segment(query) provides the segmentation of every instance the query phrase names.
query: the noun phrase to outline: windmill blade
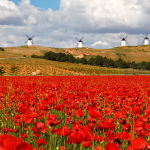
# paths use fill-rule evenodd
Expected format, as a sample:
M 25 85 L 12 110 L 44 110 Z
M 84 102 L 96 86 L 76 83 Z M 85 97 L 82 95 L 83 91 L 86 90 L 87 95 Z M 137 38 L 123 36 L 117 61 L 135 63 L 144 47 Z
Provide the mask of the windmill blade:
M 123 39 L 121 36 L 120 39 Z
M 31 37 L 31 40 L 34 36 L 35 37 L 35 35 Z
M 145 39 L 145 37 L 141 36 L 142 37 Z
M 128 36 L 125 37 L 125 38 L 126 39 Z
M 27 43 L 27 42 L 28 41 L 24 42 Z
M 145 39 L 145 37 L 142 43 L 143 44 Z
M 129 45 L 127 41 L 125 42 Z
M 82 40 L 84 37 L 81 38 L 81 39 Z
M 27 38 L 29 38 L 29 37 L 26 33 Z
M 147 38 L 148 34 L 148 32 L 146 36 Z
M 75 39 L 79 41 L 79 39 L 75 38 Z

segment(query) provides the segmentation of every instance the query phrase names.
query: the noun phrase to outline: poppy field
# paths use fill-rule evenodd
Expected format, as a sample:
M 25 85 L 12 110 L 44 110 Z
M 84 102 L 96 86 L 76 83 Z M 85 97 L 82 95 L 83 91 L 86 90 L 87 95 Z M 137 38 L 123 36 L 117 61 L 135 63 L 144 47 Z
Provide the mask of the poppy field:
M 0 150 L 78 150 L 150 150 L 150 76 L 9 76 L 1 76 L 0 79 Z

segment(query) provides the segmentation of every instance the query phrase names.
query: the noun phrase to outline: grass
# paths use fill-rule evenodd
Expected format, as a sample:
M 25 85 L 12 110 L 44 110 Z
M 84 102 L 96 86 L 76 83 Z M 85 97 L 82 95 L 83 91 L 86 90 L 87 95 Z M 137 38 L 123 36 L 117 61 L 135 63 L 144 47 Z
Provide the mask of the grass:
M 127 69 L 111 68 L 94 66 L 79 64 L 70 63 L 62 62 L 51 61 L 42 59 L 32 58 L 23 58 L 25 59 L 20 59 L 4 60 L 0 60 L 0 67 L 1 65 L 6 69 L 3 69 L 7 72 L 3 75 L 14 75 L 13 74 L 22 75 L 32 75 L 32 72 L 34 72 L 37 70 L 41 70 L 42 75 L 70 75 L 68 74 L 75 75 L 88 75 L 93 74 L 91 75 L 98 74 L 150 74 L 150 71 L 143 71 L 139 70 Z M 11 70 L 12 67 L 17 67 L 18 69 L 18 71 L 16 71 L 12 74 L 12 73 Z
M 137 64 L 137 62 L 146 61 L 150 61 L 150 45 L 144 46 L 146 45 L 141 45 L 137 46 L 130 46 L 120 47 L 116 47 L 109 49 L 95 49 L 83 47 L 84 48 L 57 48 L 38 46 L 29 46 L 11 47 L 6 47 L 4 52 L 1 51 L 0 54 L 0 58 L 6 58 L 22 57 L 23 55 L 30 56 L 33 54 L 39 55 L 43 55 L 45 52 L 52 51 L 56 53 L 62 52 L 63 54 L 66 50 L 70 50 L 70 52 L 72 52 L 74 56 L 78 56 L 82 54 L 85 54 L 87 59 L 94 57 L 98 55 L 116 60 L 117 59 L 121 56 L 125 61 L 135 61 Z M 120 54 L 120 56 L 117 55 Z
M 100 74 L 98 73 L 107 74 L 118 74 L 123 74 L 126 72 L 131 72 L 131 74 L 134 72 L 133 69 L 125 69 L 111 68 L 94 66 L 79 64 L 51 61 L 42 59 L 32 58 L 31 57 L 32 54 L 41 55 L 48 51 L 52 51 L 56 53 L 63 52 L 67 51 L 65 50 L 69 50 L 74 53 L 73 56 L 78 56 L 82 54 L 85 54 L 87 59 L 90 59 L 91 57 L 95 57 L 98 55 L 116 60 L 120 57 L 124 60 L 127 61 L 133 61 L 137 62 L 146 61 L 150 61 L 150 46 L 133 46 L 117 47 L 110 49 L 106 49 L 76 48 L 65 49 L 60 48 L 56 48 L 37 46 L 21 46 L 19 47 L 10 47 L 4 48 L 4 51 L 0 51 L 0 64 L 5 64 L 5 69 L 7 70 L 7 74 L 8 74 L 11 67 L 15 65 L 19 67 L 21 71 L 20 75 L 24 74 L 29 75 L 30 75 L 37 70 L 39 69 L 43 70 L 42 75 L 57 75 L 72 74 L 76 75 L 78 73 L 85 74 L 89 74 L 89 72 L 93 74 Z M 144 71 L 137 70 L 136 72 L 141 73 L 143 74 L 144 72 L 147 74 L 148 71 Z M 27 55 L 24 58 L 23 55 Z M 22 66 L 25 69 L 21 69 Z M 19 73 L 18 71 L 17 74 Z

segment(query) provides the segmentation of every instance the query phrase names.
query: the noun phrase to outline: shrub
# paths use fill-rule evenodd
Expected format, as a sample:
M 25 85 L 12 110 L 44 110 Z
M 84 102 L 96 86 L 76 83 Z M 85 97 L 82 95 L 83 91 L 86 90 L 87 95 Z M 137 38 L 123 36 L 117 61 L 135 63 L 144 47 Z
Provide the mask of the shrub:
M 0 75 L 3 75 L 5 73 L 4 68 L 5 67 L 0 67 Z
M 18 67 L 16 66 L 12 66 L 11 69 L 11 73 L 14 73 L 18 71 Z
M 0 51 L 4 51 L 4 48 L 0 47 Z
M 26 55 L 23 55 L 23 57 L 26 57 Z
M 33 58 L 37 58 L 37 55 L 34 54 L 30 56 Z

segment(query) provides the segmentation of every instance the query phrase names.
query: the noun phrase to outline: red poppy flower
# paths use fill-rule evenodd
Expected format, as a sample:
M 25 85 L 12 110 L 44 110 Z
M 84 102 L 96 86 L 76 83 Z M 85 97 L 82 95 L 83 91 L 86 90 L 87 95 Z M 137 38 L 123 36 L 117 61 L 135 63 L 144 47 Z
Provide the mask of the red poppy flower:
M 53 114 L 48 114 L 47 117 L 48 120 L 56 120 L 57 118 L 57 116 Z
M 88 147 L 92 147 L 91 141 L 85 141 L 83 142 L 82 143 L 83 147 L 87 148 Z
M 104 109 L 104 112 L 108 115 L 112 114 L 112 112 L 113 112 L 111 108 L 107 107 Z
M 120 140 L 125 139 L 127 141 L 129 141 L 131 138 L 131 134 L 127 133 L 129 132 L 123 131 L 125 132 L 117 133 L 117 136 Z
M 45 139 L 37 139 L 38 147 L 40 147 L 42 145 L 46 145 L 47 143 Z
M 54 106 L 55 111 L 56 110 L 63 111 L 64 105 L 62 104 L 58 104 Z
M 102 146 L 98 146 L 93 148 L 96 150 L 103 150 L 103 147 Z
M 66 150 L 67 148 L 63 146 L 59 146 L 59 149 L 62 150 Z
M 91 141 L 92 139 L 92 137 L 89 131 L 82 129 L 77 130 L 79 131 L 75 131 L 70 135 L 68 136 L 69 140 L 73 142 L 74 143 L 78 144 L 83 142 L 86 141 Z
M 83 132 L 77 131 L 76 131 L 72 133 L 68 138 L 74 143 L 78 144 L 84 141 L 85 141 L 86 136 Z
M 47 129 L 47 127 L 45 125 L 41 130 L 42 133 L 46 133 Z
M 113 143 L 114 139 L 118 138 L 117 137 L 113 131 L 112 130 L 108 130 L 110 131 L 105 132 L 107 141 L 110 141 L 108 142 Z
M 110 129 L 114 130 L 116 126 L 116 124 L 113 124 L 112 119 L 104 119 L 103 124 L 106 129 Z
M 38 150 L 45 150 L 45 148 L 41 148 Z
M 39 132 L 39 128 L 37 127 L 33 127 L 32 130 L 34 133 L 38 133 Z
M 135 130 L 142 130 L 144 128 L 144 124 L 146 124 L 142 121 L 136 121 L 135 124 Z
M 56 133 L 61 136 L 69 136 L 71 134 L 71 130 L 66 126 L 65 125 L 60 128 L 56 129 L 55 133 Z
M 37 122 L 37 127 L 39 128 L 43 128 L 44 126 L 45 125 L 41 122 Z
M 59 121 L 52 120 L 47 120 L 46 122 L 46 126 L 50 126 L 57 125 L 62 121 L 58 120 Z
M 136 138 L 130 142 L 134 149 L 137 150 L 145 150 L 147 146 L 147 143 L 144 138 L 140 137 L 141 138 Z
M 21 138 L 27 138 L 27 134 L 23 133 L 21 133 Z
M 136 107 L 133 107 L 132 112 L 133 113 L 137 115 L 140 115 L 142 111 L 138 106 L 134 106 Z
M 92 116 L 90 117 L 101 119 L 103 119 L 103 117 L 100 112 L 99 112 L 96 110 L 92 109 L 87 112 Z
M 0 149 L 3 150 L 22 150 L 20 149 L 27 150 L 33 150 L 33 147 L 29 144 L 28 144 L 21 139 L 15 137 L 11 135 L 5 134 L 4 135 L 0 135 L 0 145 L 1 143 Z
M 126 124 L 122 126 L 125 131 L 129 132 L 131 127 L 130 128 L 130 124 Z
M 104 139 L 104 137 L 100 136 L 95 136 L 94 139 L 98 142 L 105 140 Z
M 84 116 L 85 112 L 81 110 L 80 109 L 77 113 L 77 118 L 82 117 Z
M 106 146 L 106 150 L 121 150 L 118 146 L 118 144 L 116 143 L 108 143 Z

